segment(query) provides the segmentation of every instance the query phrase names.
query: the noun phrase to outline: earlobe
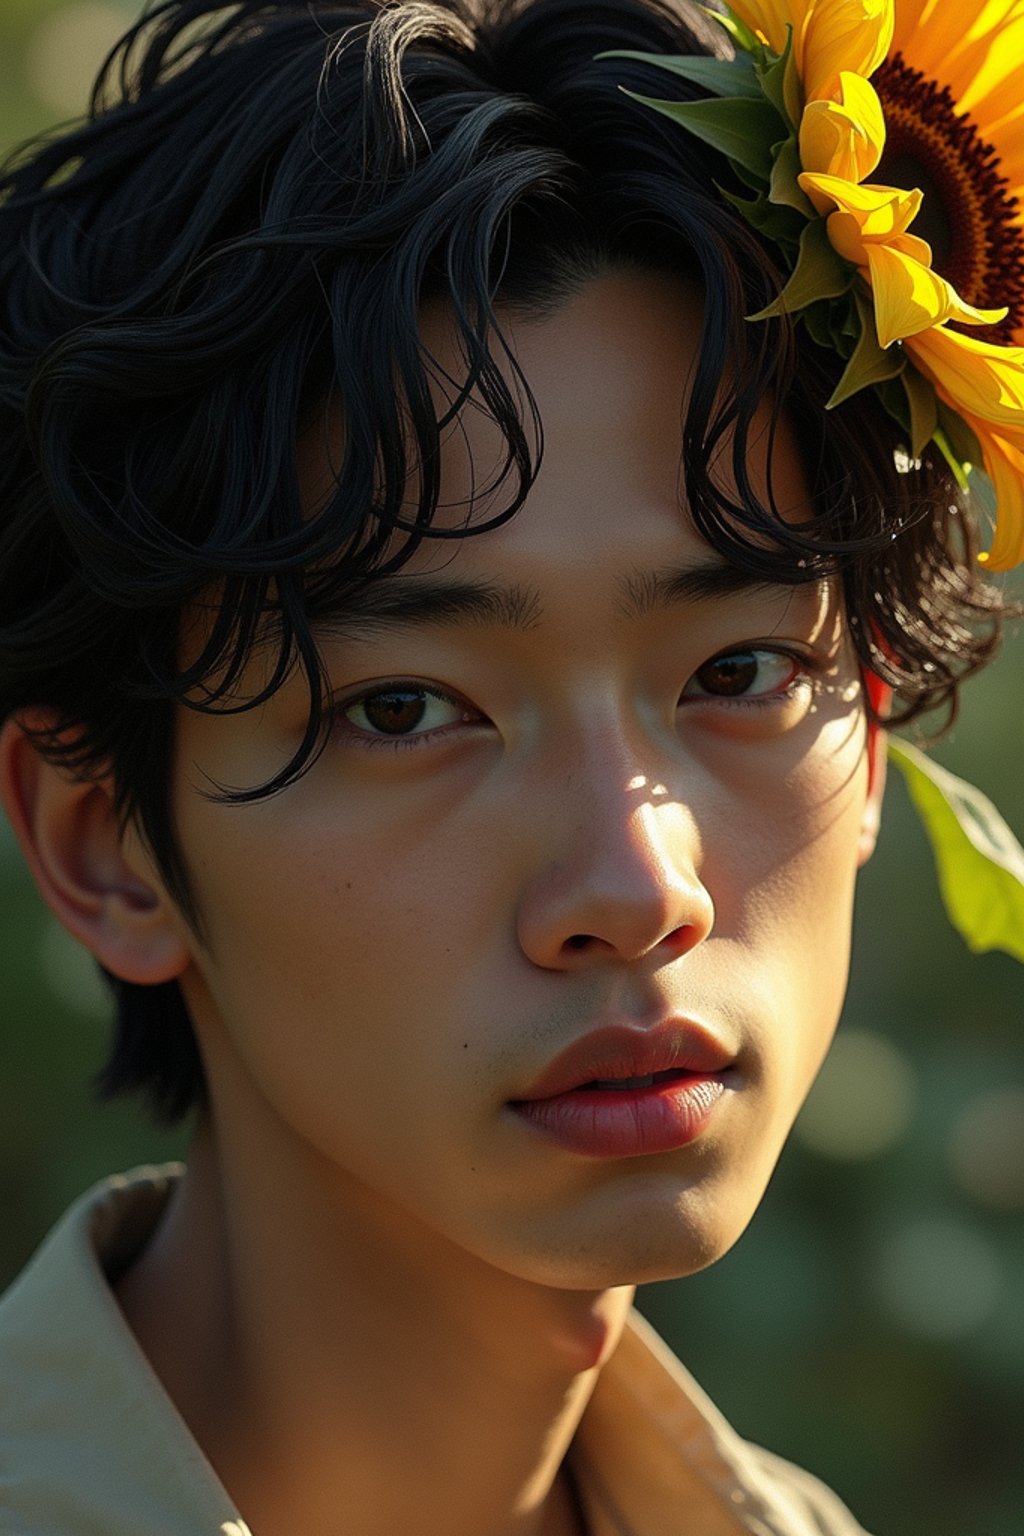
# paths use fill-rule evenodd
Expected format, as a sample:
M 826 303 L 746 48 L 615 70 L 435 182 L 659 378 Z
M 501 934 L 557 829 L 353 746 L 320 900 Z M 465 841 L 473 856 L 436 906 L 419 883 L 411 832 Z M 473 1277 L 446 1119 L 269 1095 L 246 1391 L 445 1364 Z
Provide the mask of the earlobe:
M 128 981 L 152 985 L 176 978 L 187 968 L 191 958 L 179 921 L 158 882 L 151 878 L 134 839 L 120 830 L 109 783 L 77 779 L 71 772 L 48 761 L 24 727 L 36 730 L 46 726 L 42 716 L 8 720 L 0 731 L 0 800 L 44 900 L 64 927 L 112 973 Z

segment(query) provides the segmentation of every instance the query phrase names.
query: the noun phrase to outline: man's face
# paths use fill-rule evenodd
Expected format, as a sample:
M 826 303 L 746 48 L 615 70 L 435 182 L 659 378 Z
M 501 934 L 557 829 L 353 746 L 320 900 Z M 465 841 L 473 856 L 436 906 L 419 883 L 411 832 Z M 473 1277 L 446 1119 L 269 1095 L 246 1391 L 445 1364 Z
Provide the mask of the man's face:
M 700 334 L 696 301 L 666 278 L 621 276 L 599 279 L 548 319 L 508 321 L 515 351 L 539 402 L 546 437 L 542 470 L 523 510 L 501 528 L 459 541 L 424 545 L 399 579 L 412 595 L 455 583 L 463 597 L 324 642 L 336 724 L 316 766 L 284 794 L 245 807 L 211 802 L 208 781 L 241 788 L 266 781 L 294 752 L 306 723 L 305 683 L 296 676 L 261 710 L 227 717 L 180 715 L 174 811 L 209 938 L 182 979 L 207 1060 L 219 1132 L 253 1160 L 269 1145 L 338 1201 L 413 1227 L 456 1252 L 544 1284 L 587 1288 L 685 1274 L 721 1255 L 747 1224 L 834 1031 L 845 987 L 855 871 L 865 852 L 869 775 L 857 668 L 834 596 L 815 586 L 787 590 L 673 575 L 722 565 L 678 510 L 680 396 Z M 452 519 L 498 459 L 498 436 L 481 412 L 466 411 L 447 442 L 443 493 Z M 774 465 L 779 506 L 797 513 L 807 494 L 792 445 L 783 438 Z M 430 346 L 454 378 L 461 369 L 442 315 L 425 321 Z M 638 1083 L 652 1040 L 672 1055 L 664 1081 Z M 504 599 L 466 598 L 467 583 Z M 310 493 L 322 464 L 311 453 Z

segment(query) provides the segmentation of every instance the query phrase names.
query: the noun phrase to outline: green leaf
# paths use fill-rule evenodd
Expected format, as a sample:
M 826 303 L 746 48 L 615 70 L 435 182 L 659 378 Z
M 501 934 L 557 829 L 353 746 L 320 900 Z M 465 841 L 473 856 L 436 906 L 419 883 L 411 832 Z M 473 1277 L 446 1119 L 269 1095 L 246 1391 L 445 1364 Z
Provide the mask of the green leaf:
M 910 427 L 908 401 L 900 379 L 894 378 L 880 382 L 875 388 L 875 395 L 887 413 L 900 427 L 909 439 Z
M 706 57 L 644 53 L 630 50 L 611 50 L 597 55 L 598 59 L 619 58 L 635 60 L 660 68 L 697 84 L 718 97 L 762 99 L 763 93 L 754 70 L 753 62 L 746 55 L 730 61 Z
M 991 802 L 981 792 L 933 762 L 907 743 L 889 738 L 889 756 L 903 773 L 909 791 L 923 821 L 935 855 L 942 895 L 949 918 L 974 953 L 999 949 L 1024 963 L 1024 850 Z
M 798 128 L 803 113 L 803 91 L 793 55 L 793 28 L 787 23 L 787 43 L 782 55 L 769 54 L 757 70 L 763 93 L 773 104 L 781 117 L 794 132 Z
M 816 344 L 825 349 L 834 349 L 835 344 L 832 332 L 831 319 L 832 302 L 823 300 L 805 308 L 802 314 L 803 321 L 809 333 Z
M 753 31 L 735 15 L 722 13 L 707 6 L 698 4 L 697 8 L 728 33 L 736 46 L 748 54 L 759 55 L 766 51 L 764 46 Z
M 768 191 L 768 183 L 764 175 L 756 175 L 732 160 L 731 168 L 738 182 L 745 186 L 759 197 Z
M 878 342 L 873 306 L 860 292 L 854 290 L 854 299 L 860 325 L 860 337 L 841 378 L 825 408 L 831 410 L 865 388 L 895 377 L 906 367 L 906 359 L 902 348 L 896 345 L 884 350 Z
M 841 356 L 849 359 L 861 339 L 863 326 L 856 303 L 834 304 L 834 346 Z
M 824 219 L 817 219 L 807 224 L 801 237 L 799 255 L 793 272 L 780 296 L 763 310 L 746 318 L 755 321 L 798 311 L 819 299 L 836 297 L 848 290 L 852 279 L 849 267 L 836 253 L 829 240 Z
M 915 368 L 908 366 L 902 374 L 902 381 L 907 397 L 910 411 L 911 435 L 910 449 L 912 458 L 918 461 L 935 434 L 938 424 L 938 405 L 934 388 Z
M 779 244 L 791 247 L 795 250 L 798 245 L 804 222 L 793 209 L 773 203 L 763 192 L 753 199 L 745 199 L 723 187 L 718 186 L 719 193 L 749 224 L 763 236 Z
M 813 204 L 800 187 L 797 179 L 802 170 L 796 138 L 792 136 L 773 148 L 773 163 L 769 195 L 772 202 L 794 208 L 808 220 L 818 216 Z
M 961 416 L 944 402 L 938 401 L 939 424 L 954 454 L 961 465 L 967 464 L 983 468 L 984 460 L 982 448 L 975 432 Z
M 651 98 L 623 88 L 626 95 L 668 117 L 723 154 L 731 161 L 743 167 L 767 183 L 772 171 L 771 146 L 779 137 L 779 120 L 774 108 L 765 99 L 735 98 L 715 98 L 693 102 L 677 102 Z

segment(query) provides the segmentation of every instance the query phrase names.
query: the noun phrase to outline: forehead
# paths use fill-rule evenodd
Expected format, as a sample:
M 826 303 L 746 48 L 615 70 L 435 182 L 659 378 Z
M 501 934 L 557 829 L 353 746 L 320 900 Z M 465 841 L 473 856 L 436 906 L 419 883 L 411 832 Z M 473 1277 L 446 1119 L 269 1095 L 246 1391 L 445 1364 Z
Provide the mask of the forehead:
M 512 630 L 555 619 L 576 636 L 599 631 L 605 616 L 635 615 L 670 601 L 733 595 L 757 588 L 739 567 L 729 567 L 698 533 L 687 511 L 682 461 L 683 420 L 701 346 L 704 311 L 697 285 L 662 273 L 614 272 L 592 280 L 552 312 L 540 316 L 499 309 L 497 317 L 510 354 L 495 358 L 511 394 L 522 408 L 525 382 L 537 406 L 539 470 L 524 504 L 507 522 L 466 537 L 424 538 L 397 574 L 347 587 L 343 603 L 312 615 L 320 637 L 356 634 L 404 614 L 410 623 L 474 623 L 485 615 Z M 466 393 L 467 364 L 451 311 L 439 303 L 423 310 L 421 330 L 437 417 L 444 421 L 439 464 L 440 499 L 435 524 L 457 533 L 488 521 L 507 506 L 511 488 L 498 477 L 508 446 L 478 384 Z M 768 481 L 781 516 L 797 520 L 807 514 L 808 488 L 794 433 L 783 415 L 773 439 L 767 404 L 748 436 L 745 468 L 758 499 L 768 500 Z M 298 467 L 304 504 L 311 518 L 333 497 L 344 452 L 344 421 L 338 404 L 330 401 L 298 442 Z M 770 586 L 777 612 L 839 612 L 820 587 Z M 710 471 L 729 497 L 738 500 L 730 434 L 725 433 Z M 215 594 L 190 628 L 196 656 L 210 633 Z M 261 677 L 275 664 L 277 626 L 268 626 L 269 650 L 252 658 Z M 448 594 L 442 601 L 419 602 L 421 585 L 436 586 L 442 579 Z M 478 588 L 475 595 L 450 595 L 454 586 Z
M 697 284 L 664 273 L 621 271 L 594 278 L 553 311 L 540 315 L 499 308 L 496 314 L 507 353 L 495 346 L 495 362 L 539 454 L 540 471 L 523 510 L 515 515 L 518 543 L 526 539 L 556 541 L 568 521 L 594 539 L 617 533 L 625 559 L 639 550 L 638 506 L 656 504 L 673 510 L 679 540 L 704 546 L 686 512 L 682 457 L 684 416 L 701 349 L 704 308 Z M 480 381 L 467 389 L 468 365 L 450 307 L 439 303 L 426 306 L 421 317 L 421 334 L 436 414 L 444 423 L 439 464 L 441 495 L 435 526 L 454 531 L 488 522 L 506 506 L 511 488 L 500 476 L 508 444 Z M 759 499 L 769 500 L 769 485 L 781 517 L 797 521 L 808 514 L 808 487 L 793 430 L 783 414 L 773 435 L 768 403 L 764 403 L 745 444 L 745 469 Z M 344 421 L 334 406 L 300 439 L 298 464 L 305 502 L 311 512 L 331 498 L 344 448 Z M 410 572 L 444 567 L 488 543 L 493 553 L 502 541 L 476 534 L 465 540 L 424 540 L 406 568 Z M 732 433 L 724 433 L 709 466 L 712 477 L 732 498 L 740 499 L 732 459 Z

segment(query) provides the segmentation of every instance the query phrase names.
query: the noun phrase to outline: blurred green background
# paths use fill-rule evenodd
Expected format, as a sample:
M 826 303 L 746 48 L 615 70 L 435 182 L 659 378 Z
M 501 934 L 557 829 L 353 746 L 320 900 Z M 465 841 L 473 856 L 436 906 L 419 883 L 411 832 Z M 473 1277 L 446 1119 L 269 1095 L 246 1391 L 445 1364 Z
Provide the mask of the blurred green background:
M 642 1306 L 741 1431 L 815 1470 L 838 1489 L 877 1536 L 1020 1536 L 1024 1517 L 1024 970 L 1000 955 L 971 958 L 943 919 L 927 844 L 894 774 L 881 849 L 862 877 L 851 993 L 836 1045 L 758 1216 L 740 1246 L 705 1275 L 646 1290 Z M 88 1082 L 104 1057 L 109 1013 L 91 962 L 42 910 L 4 823 L 0 824 L 0 1286 L 16 1272 L 53 1220 L 80 1190 L 111 1171 L 183 1153 L 186 1138 L 155 1131 L 131 1104 L 97 1107 Z M 135 12 L 119 0 L 0 0 L 0 147 L 79 111 L 99 59 Z M 1024 635 L 1017 633 L 992 671 L 969 688 L 959 725 L 935 755 L 995 797 L 1019 837 L 1024 835 Z

